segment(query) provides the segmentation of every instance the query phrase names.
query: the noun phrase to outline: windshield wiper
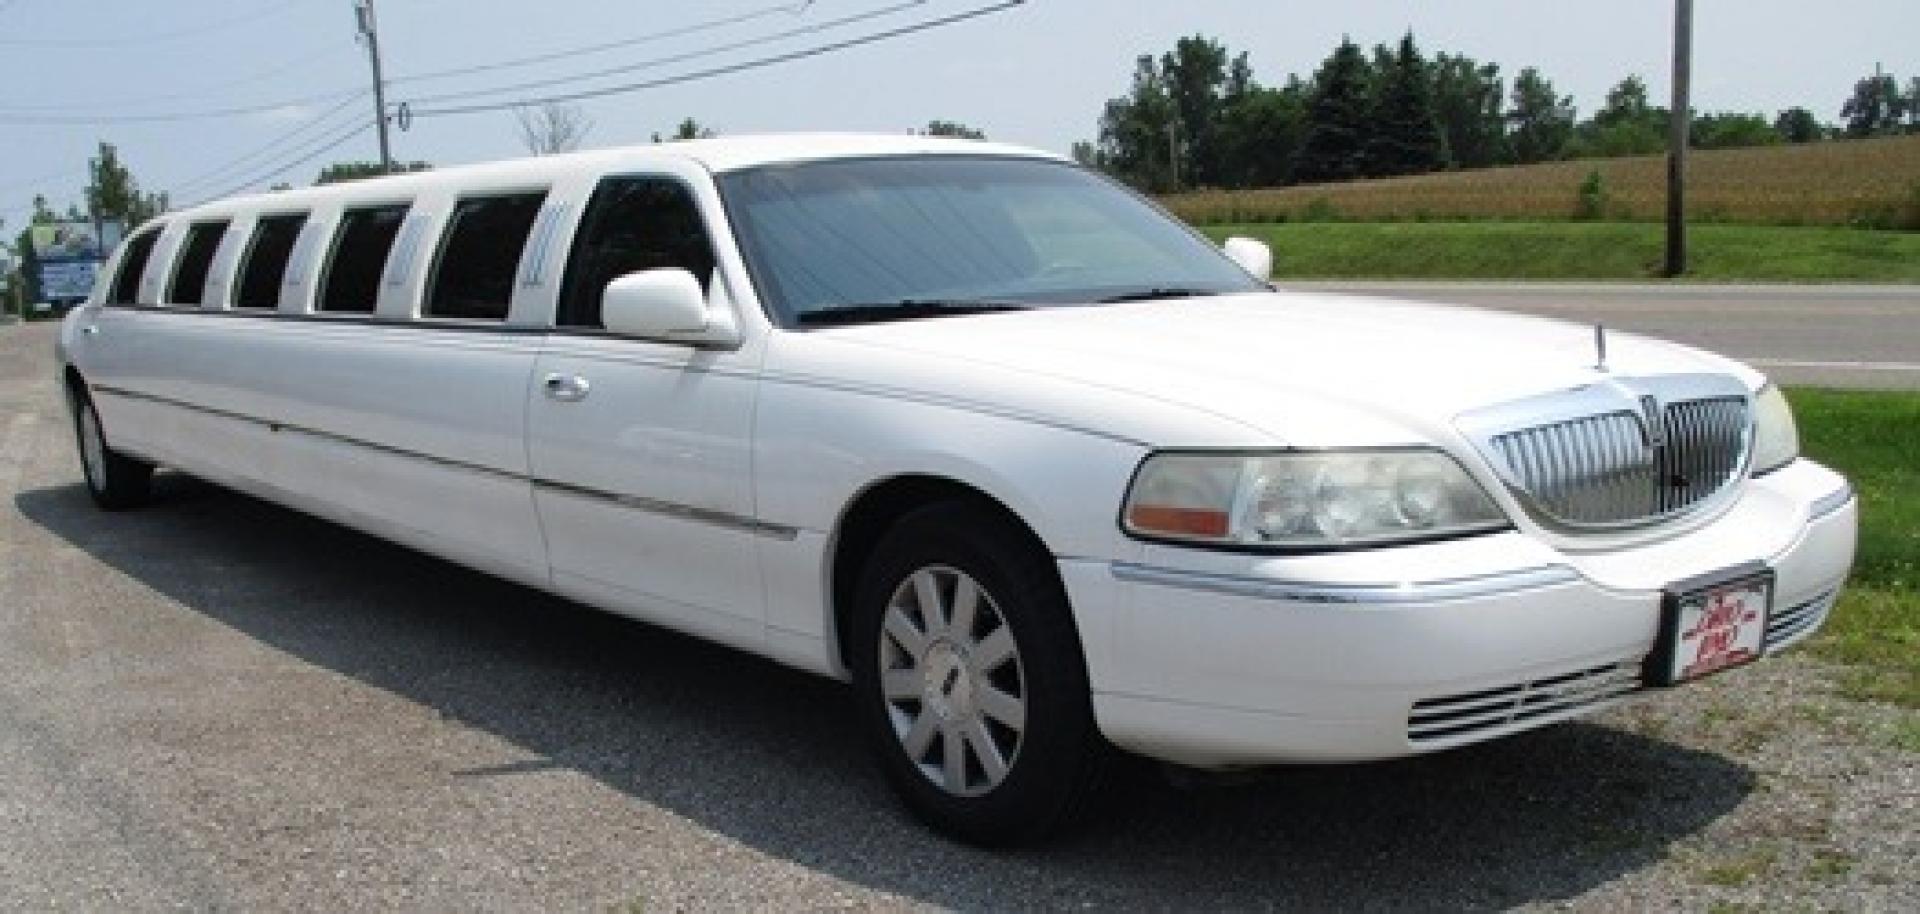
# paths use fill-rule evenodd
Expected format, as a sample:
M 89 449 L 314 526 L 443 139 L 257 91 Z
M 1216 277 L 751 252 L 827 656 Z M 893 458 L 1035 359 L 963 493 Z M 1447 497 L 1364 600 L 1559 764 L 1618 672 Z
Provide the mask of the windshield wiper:
M 983 299 L 903 299 L 892 302 L 845 304 L 804 312 L 796 316 L 796 321 L 803 326 L 824 326 L 894 320 L 1025 310 L 1032 306 L 1023 302 Z
M 1219 290 L 1187 287 L 1156 287 L 1111 296 L 1099 299 L 1097 303 L 1106 304 L 1179 298 L 1213 296 L 1222 294 Z

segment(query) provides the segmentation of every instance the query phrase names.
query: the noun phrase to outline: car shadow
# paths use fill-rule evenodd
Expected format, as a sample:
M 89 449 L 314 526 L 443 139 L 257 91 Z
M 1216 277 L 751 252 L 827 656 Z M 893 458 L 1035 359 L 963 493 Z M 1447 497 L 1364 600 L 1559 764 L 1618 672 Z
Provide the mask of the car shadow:
M 1756 786 L 1753 772 L 1726 758 L 1601 725 L 1571 724 L 1471 749 L 1384 764 L 1279 770 L 1238 785 L 1180 789 L 1137 772 L 1116 785 L 1091 827 L 1040 848 L 995 853 L 954 845 L 915 825 L 900 812 L 860 750 L 843 687 L 752 657 L 512 585 L 310 517 L 178 475 L 164 474 L 158 503 L 146 511 L 113 516 L 96 512 L 79 484 L 30 490 L 15 498 L 21 514 L 65 541 L 187 607 L 283 652 L 418 703 L 522 747 L 535 760 L 456 774 L 479 779 L 544 768 L 568 768 L 749 846 L 851 882 L 939 905 L 966 909 L 1107 906 L 1168 909 L 1497 907 L 1569 898 L 1663 857 L 1667 847 L 1733 810 Z

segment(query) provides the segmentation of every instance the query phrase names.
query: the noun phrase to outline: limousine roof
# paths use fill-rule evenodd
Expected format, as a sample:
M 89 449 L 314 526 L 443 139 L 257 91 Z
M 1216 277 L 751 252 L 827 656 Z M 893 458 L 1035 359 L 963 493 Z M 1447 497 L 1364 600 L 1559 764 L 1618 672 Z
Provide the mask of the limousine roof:
M 356 197 L 402 196 L 445 185 L 482 185 L 540 181 L 577 170 L 606 171 L 639 168 L 665 160 L 690 161 L 716 173 L 781 163 L 899 154 L 983 154 L 1055 159 L 1062 157 L 1029 148 L 971 140 L 895 135 L 826 133 L 753 135 L 617 147 L 540 157 L 530 157 L 443 168 L 337 184 L 227 198 L 168 214 L 169 219 L 258 208 L 287 209 L 348 195 Z

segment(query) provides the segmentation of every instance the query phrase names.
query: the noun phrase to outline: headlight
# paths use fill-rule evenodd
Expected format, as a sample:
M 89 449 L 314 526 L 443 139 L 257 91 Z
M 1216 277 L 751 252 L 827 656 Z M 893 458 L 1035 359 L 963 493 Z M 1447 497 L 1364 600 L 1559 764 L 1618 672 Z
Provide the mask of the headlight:
M 1150 455 L 1136 475 L 1122 511 L 1123 528 L 1136 536 L 1229 546 L 1299 548 L 1364 545 L 1496 529 L 1508 524 L 1486 494 L 1453 459 L 1433 449 L 1307 452 L 1163 452 Z
M 1790 406 L 1778 387 L 1769 383 L 1756 395 L 1754 403 L 1755 425 L 1752 465 L 1752 473 L 1757 476 L 1780 468 L 1796 460 L 1800 451 L 1797 427 Z

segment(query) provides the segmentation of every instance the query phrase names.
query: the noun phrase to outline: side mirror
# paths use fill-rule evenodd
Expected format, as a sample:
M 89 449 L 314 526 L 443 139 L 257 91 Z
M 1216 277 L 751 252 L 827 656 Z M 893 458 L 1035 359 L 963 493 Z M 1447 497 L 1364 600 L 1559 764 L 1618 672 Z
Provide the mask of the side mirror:
M 626 274 L 611 281 L 605 288 L 602 301 L 602 324 L 611 332 L 640 337 L 661 337 L 679 334 L 698 334 L 709 329 L 709 317 L 706 298 L 697 279 L 687 270 L 679 268 L 661 268 Z
M 1273 266 L 1273 256 L 1271 248 L 1265 242 L 1242 236 L 1235 236 L 1227 239 L 1222 246 L 1223 252 L 1245 270 L 1263 282 L 1270 280 Z

